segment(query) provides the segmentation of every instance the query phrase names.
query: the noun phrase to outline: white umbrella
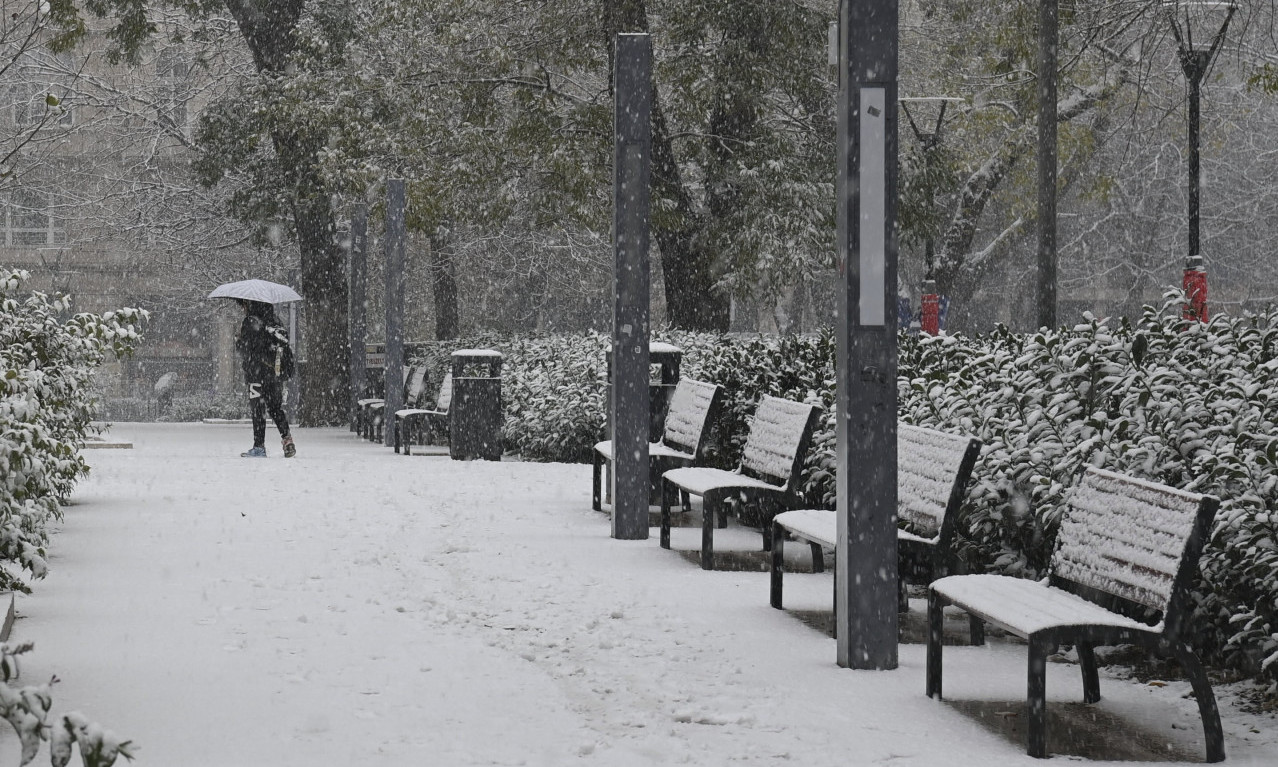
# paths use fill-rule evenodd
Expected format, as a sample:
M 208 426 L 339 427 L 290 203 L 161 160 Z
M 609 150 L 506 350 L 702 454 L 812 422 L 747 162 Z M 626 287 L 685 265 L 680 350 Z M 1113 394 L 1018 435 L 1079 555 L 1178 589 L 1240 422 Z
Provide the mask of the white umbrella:
M 251 279 L 242 281 L 224 284 L 216 288 L 209 294 L 208 298 L 225 298 L 240 299 L 271 304 L 285 303 L 303 300 L 301 296 L 290 287 L 276 283 L 258 279 Z

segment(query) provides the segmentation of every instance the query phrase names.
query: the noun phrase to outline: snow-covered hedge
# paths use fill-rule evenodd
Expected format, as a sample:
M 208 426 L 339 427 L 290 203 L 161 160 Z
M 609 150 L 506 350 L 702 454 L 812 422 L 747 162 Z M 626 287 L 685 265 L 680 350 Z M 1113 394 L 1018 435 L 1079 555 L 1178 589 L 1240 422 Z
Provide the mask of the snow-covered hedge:
M 17 734 L 20 750 L 20 765 L 28 765 L 38 756 L 43 740 L 50 742 L 50 762 L 53 767 L 65 767 L 70 761 L 76 746 L 79 750 L 84 767 L 112 767 L 120 756 L 132 761 L 135 748 L 131 741 L 124 740 L 77 712 L 70 712 L 51 723 L 52 694 L 51 688 L 57 677 L 47 683 L 15 687 L 9 685 L 18 675 L 18 657 L 32 649 L 31 643 L 12 647 L 0 643 L 0 719 L 8 722 Z
M 93 389 L 93 373 L 108 354 L 129 354 L 139 337 L 135 326 L 147 315 L 142 310 L 126 309 L 101 315 L 79 314 L 63 321 L 58 315 L 68 312 L 69 300 L 22 290 L 29 273 L 0 271 L 0 590 L 28 590 L 27 580 L 41 577 L 46 571 L 45 550 L 48 523 L 60 515 L 60 504 L 68 498 L 75 482 L 89 470 L 78 452 L 91 430 L 97 407 Z

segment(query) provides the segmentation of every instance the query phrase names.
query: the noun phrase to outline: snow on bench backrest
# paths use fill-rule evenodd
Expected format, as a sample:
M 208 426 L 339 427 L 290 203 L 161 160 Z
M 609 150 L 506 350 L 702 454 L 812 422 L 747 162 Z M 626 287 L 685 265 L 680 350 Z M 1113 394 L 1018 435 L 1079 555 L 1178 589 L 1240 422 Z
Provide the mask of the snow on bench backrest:
M 448 412 L 453 394 L 452 380 L 453 376 L 451 372 L 446 373 L 441 383 L 441 387 L 436 402 L 436 410 L 440 412 Z
M 750 425 L 741 463 L 743 472 L 787 485 L 791 482 L 797 460 L 802 460 L 798 453 L 805 445 L 805 437 L 810 438 L 811 434 L 805 434 L 815 406 L 764 395 L 760 401 Z
M 1051 567 L 1053 576 L 1166 613 L 1186 549 L 1196 524 L 1204 496 L 1181 491 L 1159 484 L 1089 467 L 1070 499 L 1060 529 Z
M 413 368 L 410 376 L 407 381 L 405 402 L 416 405 L 421 396 L 427 381 L 427 367 L 424 365 L 419 365 Z
M 677 383 L 669 404 L 663 432 L 663 440 L 666 444 L 696 454 L 700 448 L 712 405 L 719 387 L 715 385 L 684 378 Z
M 934 536 L 938 534 L 966 453 L 972 442 L 972 438 L 950 434 L 927 428 L 897 423 L 898 495 L 898 516 L 912 532 L 923 537 Z

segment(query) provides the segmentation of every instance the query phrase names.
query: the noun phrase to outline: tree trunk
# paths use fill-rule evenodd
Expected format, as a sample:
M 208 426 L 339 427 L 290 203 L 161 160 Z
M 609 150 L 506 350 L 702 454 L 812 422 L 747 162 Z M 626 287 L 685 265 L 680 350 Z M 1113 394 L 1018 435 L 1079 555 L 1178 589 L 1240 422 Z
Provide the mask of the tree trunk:
M 437 234 L 430 237 L 430 271 L 435 311 L 435 339 L 441 341 L 456 339 L 459 334 L 459 311 L 453 252 L 445 239 Z
M 660 101 L 658 86 L 654 79 L 651 103 L 652 159 L 651 195 L 655 207 L 659 201 L 673 201 L 675 210 L 653 215 L 651 222 L 651 234 L 660 251 L 667 306 L 667 320 L 671 326 L 681 329 L 724 332 L 729 329 L 729 297 L 714 288 L 714 252 L 703 244 L 705 224 L 696 211 L 692 197 L 684 184 Z M 612 79 L 614 37 L 619 32 L 646 32 L 649 28 L 645 0 L 619 0 L 604 4 L 604 32 L 609 53 L 609 75 Z
M 302 426 L 336 425 L 346 421 L 349 402 L 348 288 L 343 255 L 335 239 L 336 225 L 330 209 L 328 192 L 317 169 L 317 154 L 323 143 L 320 137 L 283 127 L 272 130 L 272 139 L 282 174 L 282 189 L 291 195 L 291 207 L 300 253 L 303 296 L 306 301 L 305 321 L 306 363 L 302 373 L 299 418 Z M 294 32 L 306 0 L 260 3 L 247 0 L 224 0 L 251 52 L 259 73 L 281 74 L 295 45 Z

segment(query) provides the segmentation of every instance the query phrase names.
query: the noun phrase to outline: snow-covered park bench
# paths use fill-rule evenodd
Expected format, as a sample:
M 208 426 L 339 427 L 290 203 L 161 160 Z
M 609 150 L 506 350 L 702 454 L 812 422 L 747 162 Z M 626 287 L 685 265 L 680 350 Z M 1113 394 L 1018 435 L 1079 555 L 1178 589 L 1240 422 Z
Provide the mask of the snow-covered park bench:
M 385 405 L 385 398 L 365 398 L 357 401 L 355 414 L 357 421 L 356 430 L 364 439 L 375 441 L 379 439 L 383 420 L 382 416 Z M 425 389 L 428 368 L 424 365 L 406 366 L 403 371 L 404 403 L 412 405 Z
M 740 465 L 735 471 L 704 467 L 687 467 L 670 470 L 663 475 L 660 546 L 670 549 L 671 509 L 677 493 L 684 511 L 690 509 L 690 495 L 702 498 L 702 540 L 700 553 L 701 567 L 708 570 L 713 568 L 713 539 L 715 526 L 726 527 L 728 506 L 734 507 L 738 518 L 754 519 L 761 527 L 764 551 L 772 548 L 772 520 L 775 515 L 796 506 L 800 471 L 821 411 L 820 407 L 764 395 L 760 401 L 753 416 Z M 742 514 L 747 508 L 753 512 L 753 518 Z
M 447 430 L 448 414 L 453 394 L 453 378 L 451 370 L 443 376 L 434 409 L 409 407 L 396 411 L 394 415 L 394 451 L 399 454 L 402 443 L 404 455 L 410 455 L 413 439 L 425 429 L 425 434 L 435 430 Z
M 649 444 L 650 479 L 660 491 L 661 476 L 668 470 L 695 465 L 701 461 L 709 432 L 721 402 L 722 388 L 716 385 L 685 378 L 678 382 L 669 403 L 661 439 L 657 442 Z M 593 448 L 593 475 L 592 508 L 598 512 L 602 507 L 602 471 L 604 464 L 615 460 L 612 440 L 598 442 Z
M 1177 661 L 1191 683 L 1204 727 L 1207 762 L 1224 760 L 1222 727 L 1212 688 L 1199 659 L 1185 641 L 1193 608 L 1190 590 L 1209 528 L 1219 504 L 1217 498 L 1188 492 L 1090 467 L 1068 502 L 1046 580 L 1036 581 L 992 574 L 951 576 L 935 580 L 929 587 L 929 636 L 927 652 L 926 692 L 937 699 L 942 693 L 942 627 L 944 607 L 952 605 L 1028 641 L 1027 752 L 1034 757 L 1046 756 L 1046 658 L 1064 643 L 1076 647 L 1083 680 L 1083 700 L 1089 704 L 1101 699 L 1094 647 L 1132 644 Z
M 959 509 L 981 446 L 980 440 L 922 427 L 897 423 L 897 474 L 898 560 L 901 610 L 907 608 L 906 583 L 925 583 L 957 571 L 957 562 L 952 545 Z M 800 509 L 785 512 L 774 517 L 771 565 L 771 606 L 782 610 L 785 541 L 788 536 L 811 546 L 814 572 L 823 571 L 823 550 L 837 548 L 837 512 L 823 509 Z M 983 629 L 979 621 L 973 621 L 972 642 L 979 645 L 983 639 Z

